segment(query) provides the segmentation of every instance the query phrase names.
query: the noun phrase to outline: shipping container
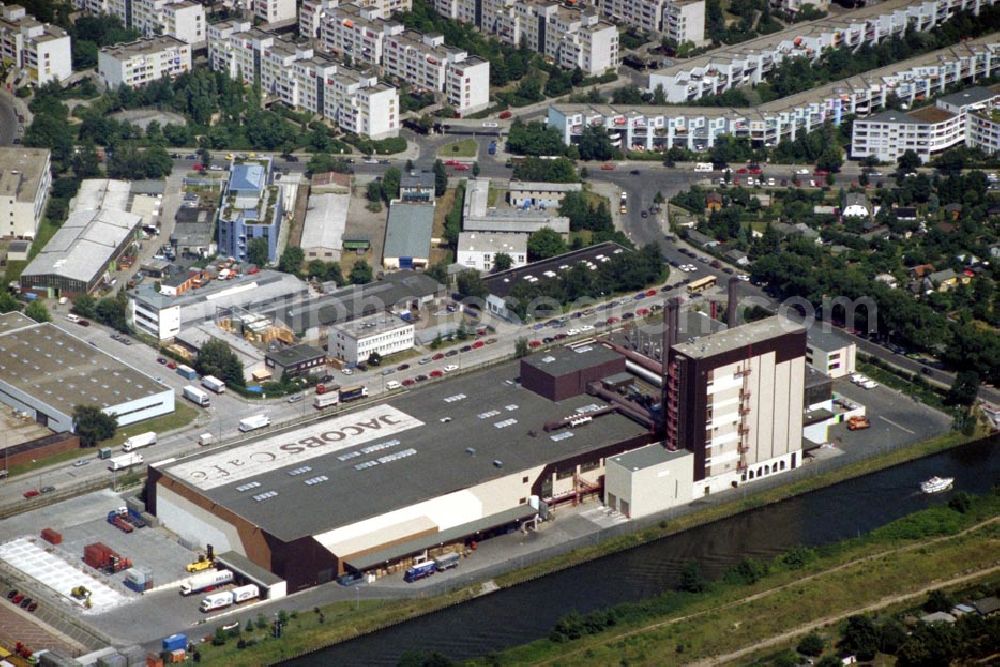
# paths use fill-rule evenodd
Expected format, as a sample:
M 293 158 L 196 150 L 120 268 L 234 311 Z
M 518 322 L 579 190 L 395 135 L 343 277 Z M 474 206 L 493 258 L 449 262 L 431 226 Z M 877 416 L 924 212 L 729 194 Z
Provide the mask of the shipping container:
M 156 444 L 157 440 L 157 434 L 152 431 L 130 436 L 123 445 L 122 452 L 127 452 L 144 447 Z
M 177 373 L 186 379 L 191 380 L 197 379 L 198 375 L 196 371 L 190 367 L 186 365 L 178 365 L 176 369 Z
M 199 436 L 198 444 L 202 446 L 210 444 L 214 441 L 214 436 L 210 433 L 204 433 Z
M 456 552 L 452 552 L 434 558 L 433 561 L 436 570 L 440 572 L 453 568 L 457 568 L 460 560 L 460 554 Z
M 53 544 L 60 544 L 63 539 L 60 533 L 57 532 L 50 528 L 44 528 L 41 532 L 41 538 Z
M 325 408 L 339 403 L 339 395 L 335 392 L 330 392 L 315 396 L 313 403 L 314 407 L 321 410 Z
M 162 650 L 167 652 L 179 649 L 186 649 L 188 643 L 188 639 L 186 635 L 182 633 L 176 633 L 162 640 Z
M 98 459 L 110 459 L 112 455 L 112 449 L 109 447 L 104 447 L 99 449 Z
M 232 590 L 233 599 L 234 603 L 239 603 L 259 597 L 260 593 L 258 586 L 253 584 L 248 584 L 243 586 L 237 587 Z
M 356 385 L 354 386 L 341 388 L 339 392 L 340 401 L 345 402 L 359 399 L 367 396 L 368 394 L 366 386 L 362 385 Z
M 108 469 L 114 471 L 124 470 L 134 465 L 138 465 L 143 463 L 143 458 L 141 454 L 135 453 L 130 453 L 122 456 L 110 459 Z

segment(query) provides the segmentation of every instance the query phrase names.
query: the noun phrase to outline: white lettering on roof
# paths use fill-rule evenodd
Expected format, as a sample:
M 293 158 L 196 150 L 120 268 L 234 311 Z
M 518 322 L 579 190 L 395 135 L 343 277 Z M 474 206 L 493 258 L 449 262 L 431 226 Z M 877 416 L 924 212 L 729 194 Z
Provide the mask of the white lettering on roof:
M 389 405 L 380 405 L 257 441 L 210 456 L 178 464 L 168 469 L 170 474 L 202 490 L 208 490 L 267 473 L 287 465 L 301 464 L 311 459 L 345 449 L 353 449 L 369 441 L 394 435 L 424 425 L 421 421 Z

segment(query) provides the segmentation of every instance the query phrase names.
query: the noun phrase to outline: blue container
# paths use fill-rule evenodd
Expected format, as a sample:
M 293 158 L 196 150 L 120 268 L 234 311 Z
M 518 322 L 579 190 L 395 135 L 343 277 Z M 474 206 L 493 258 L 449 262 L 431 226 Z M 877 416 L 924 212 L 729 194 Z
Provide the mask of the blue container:
M 176 633 L 162 640 L 162 651 L 173 651 L 177 649 L 186 649 L 188 643 L 188 639 L 186 635 L 182 633 Z

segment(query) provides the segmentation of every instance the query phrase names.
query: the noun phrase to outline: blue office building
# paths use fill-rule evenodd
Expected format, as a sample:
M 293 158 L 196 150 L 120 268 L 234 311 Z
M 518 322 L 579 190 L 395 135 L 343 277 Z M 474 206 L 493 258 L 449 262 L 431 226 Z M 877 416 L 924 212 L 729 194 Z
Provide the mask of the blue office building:
M 250 160 L 233 161 L 230 166 L 230 177 L 220 204 L 218 227 L 219 254 L 232 256 L 242 261 L 247 259 L 247 251 L 252 238 L 265 238 L 268 245 L 268 262 L 277 261 L 277 245 L 282 215 L 282 206 L 280 188 L 272 183 L 272 165 L 269 157 Z

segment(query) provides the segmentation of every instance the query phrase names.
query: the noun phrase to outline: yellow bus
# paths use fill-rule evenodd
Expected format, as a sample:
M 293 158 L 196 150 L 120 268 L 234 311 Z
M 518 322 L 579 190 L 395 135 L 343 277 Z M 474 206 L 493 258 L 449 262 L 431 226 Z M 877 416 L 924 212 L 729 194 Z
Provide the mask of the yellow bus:
M 689 294 L 694 294 L 703 292 L 713 287 L 717 284 L 717 280 L 715 276 L 706 276 L 706 277 L 698 279 L 692 282 L 686 287 Z

